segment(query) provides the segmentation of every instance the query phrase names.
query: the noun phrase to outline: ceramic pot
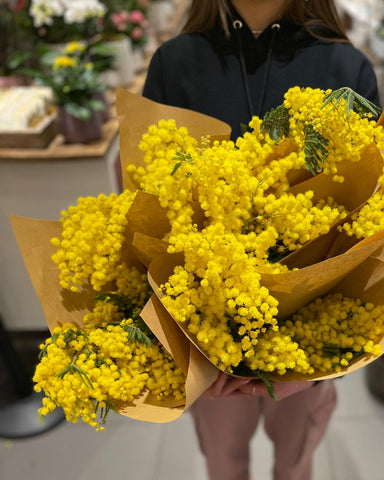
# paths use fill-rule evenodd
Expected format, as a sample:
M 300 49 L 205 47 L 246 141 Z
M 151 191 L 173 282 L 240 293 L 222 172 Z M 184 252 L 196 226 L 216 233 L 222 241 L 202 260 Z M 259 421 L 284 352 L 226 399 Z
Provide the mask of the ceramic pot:
M 97 140 L 101 138 L 102 132 L 101 128 L 102 122 L 100 116 L 97 112 L 93 113 L 89 121 L 83 121 L 70 114 L 63 108 L 58 108 L 58 130 L 64 137 L 65 143 L 69 144 L 78 143 L 89 143 Z
M 92 97 L 96 100 L 102 101 L 100 102 L 104 103 L 105 107 L 104 111 L 99 112 L 95 112 L 100 117 L 101 121 L 101 123 L 104 123 L 109 120 L 110 114 L 109 110 L 110 106 L 106 96 L 104 92 L 96 92 Z

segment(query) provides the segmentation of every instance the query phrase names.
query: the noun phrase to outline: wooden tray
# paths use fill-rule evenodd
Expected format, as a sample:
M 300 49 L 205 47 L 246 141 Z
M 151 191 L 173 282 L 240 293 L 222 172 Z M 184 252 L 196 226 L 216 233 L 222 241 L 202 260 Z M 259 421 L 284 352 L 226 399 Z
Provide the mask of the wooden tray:
M 46 148 L 52 140 L 57 134 L 56 114 L 51 114 L 47 116 L 35 126 L 24 130 L 0 131 L 0 148 L 16 148 L 20 149 L 29 148 Z

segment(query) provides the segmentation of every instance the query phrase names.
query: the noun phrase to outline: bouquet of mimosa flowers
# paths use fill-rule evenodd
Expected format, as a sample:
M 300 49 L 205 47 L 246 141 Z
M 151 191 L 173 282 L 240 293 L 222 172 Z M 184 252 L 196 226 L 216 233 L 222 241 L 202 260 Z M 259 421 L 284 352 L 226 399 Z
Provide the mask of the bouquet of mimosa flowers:
M 213 383 L 219 373 L 264 380 L 273 397 L 273 381 L 318 380 L 344 375 L 378 358 L 384 346 L 384 182 L 383 169 L 384 131 L 372 118 L 380 113 L 377 107 L 348 88 L 332 91 L 294 87 L 285 94 L 284 103 L 261 118 L 254 117 L 237 141 L 229 141 L 229 127 L 218 120 L 179 108 L 164 106 L 121 90 L 117 96 L 124 189 L 120 195 L 80 198 L 77 204 L 62 212 L 61 222 L 45 222 L 17 217 L 11 220 L 30 274 L 53 334 L 42 347 L 41 360 L 35 373 L 36 389 L 45 391 L 43 414 L 62 406 L 69 420 L 81 419 L 99 428 L 110 408 L 123 414 L 148 421 L 169 421 L 175 419 Z

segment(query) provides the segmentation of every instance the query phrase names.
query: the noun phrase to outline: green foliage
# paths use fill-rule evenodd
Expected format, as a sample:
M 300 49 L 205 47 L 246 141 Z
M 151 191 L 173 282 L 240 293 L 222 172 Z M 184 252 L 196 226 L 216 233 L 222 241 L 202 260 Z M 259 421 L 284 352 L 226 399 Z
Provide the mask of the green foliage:
M 249 125 L 242 123 L 240 125 L 241 132 L 244 137 L 244 135 L 245 133 L 253 131 L 252 130 L 249 126 Z
M 336 356 L 340 356 L 346 353 L 352 351 L 349 349 L 340 347 L 334 344 L 324 344 L 322 348 L 322 351 L 327 357 L 332 358 Z M 351 352 L 353 356 L 351 360 L 353 360 L 361 356 L 363 352 L 359 351 L 357 352 Z
M 261 131 L 268 133 L 273 140 L 278 143 L 280 138 L 289 136 L 290 129 L 289 120 L 289 111 L 283 106 L 285 105 L 281 105 L 276 108 L 266 113 L 263 119 L 261 126 Z
M 176 164 L 175 164 L 173 169 L 171 173 L 171 175 L 174 175 L 181 166 L 183 163 L 187 163 L 192 164 L 194 163 L 192 158 L 190 154 L 186 154 L 181 152 L 177 152 L 174 158 L 172 159 L 176 160 Z
M 266 373 L 261 370 L 257 370 L 256 372 L 259 378 L 262 380 L 266 387 L 269 394 L 269 395 L 273 400 L 278 401 L 277 394 L 276 396 L 275 390 L 273 384 L 269 379 Z
M 123 319 L 132 319 L 135 325 L 121 325 L 120 322 L 114 322 L 111 324 L 121 326 L 122 329 L 128 333 L 128 340 L 137 341 L 147 346 L 151 346 L 151 336 L 153 339 L 153 334 L 143 321 L 137 312 L 137 306 L 125 296 L 107 292 L 109 293 L 100 293 L 95 297 L 95 301 L 103 301 L 113 303 L 117 308 Z
M 121 325 L 121 327 L 124 331 L 128 333 L 128 340 L 133 341 L 135 341 L 143 344 L 147 347 L 151 347 L 151 341 L 149 337 L 142 332 L 138 327 L 131 325 Z
M 79 48 L 72 53 L 58 52 L 44 46 L 40 46 L 39 50 L 40 54 L 40 70 L 23 69 L 23 73 L 34 78 L 37 83 L 50 87 L 54 92 L 56 104 L 64 109 L 70 114 L 83 121 L 89 121 L 93 113 L 105 110 L 105 104 L 99 100 L 94 99 L 95 95 L 105 90 L 106 86 L 101 83 L 99 71 L 95 69 L 94 65 L 91 60 L 92 54 L 89 52 L 94 52 L 93 47 L 86 44 L 81 43 Z M 63 66 L 59 63 L 62 57 L 66 57 L 70 63 Z M 101 60 L 101 55 L 99 52 L 97 59 Z M 99 43 L 96 48 L 100 48 Z
M 346 103 L 345 106 L 348 117 L 352 110 L 362 116 L 366 115 L 371 114 L 375 117 L 381 114 L 381 109 L 367 99 L 355 92 L 350 88 L 344 87 L 325 95 L 323 99 L 324 105 L 333 104 L 336 108 L 343 99 Z
M 327 157 L 328 153 L 327 147 L 329 140 L 316 131 L 312 125 L 309 124 L 304 127 L 304 132 L 305 138 L 304 142 L 305 164 L 306 168 L 314 175 L 322 171 L 322 165 Z
M 117 307 L 119 312 L 125 318 L 131 318 L 134 314 L 135 305 L 125 296 L 108 292 L 102 292 L 104 293 L 97 294 L 94 301 L 103 301 L 111 303 Z

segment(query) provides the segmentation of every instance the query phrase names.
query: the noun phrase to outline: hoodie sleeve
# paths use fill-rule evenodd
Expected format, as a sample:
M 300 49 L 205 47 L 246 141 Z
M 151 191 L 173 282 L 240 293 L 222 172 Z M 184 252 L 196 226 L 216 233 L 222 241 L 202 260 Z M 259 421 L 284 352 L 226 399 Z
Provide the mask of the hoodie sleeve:
M 377 80 L 376 75 L 372 66 L 370 62 L 366 59 L 361 65 L 359 75 L 358 74 L 357 92 L 372 102 L 377 106 L 382 107 L 379 96 Z
M 150 62 L 144 86 L 142 95 L 147 98 L 151 100 L 155 101 L 159 103 L 166 103 L 166 96 L 164 82 L 162 61 L 161 60 L 161 53 L 159 49 L 158 49 L 153 56 Z

